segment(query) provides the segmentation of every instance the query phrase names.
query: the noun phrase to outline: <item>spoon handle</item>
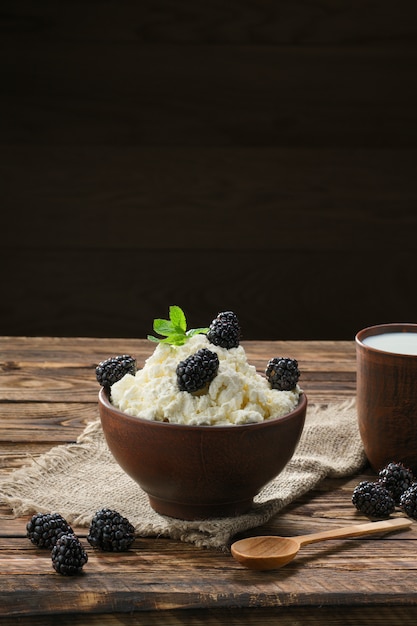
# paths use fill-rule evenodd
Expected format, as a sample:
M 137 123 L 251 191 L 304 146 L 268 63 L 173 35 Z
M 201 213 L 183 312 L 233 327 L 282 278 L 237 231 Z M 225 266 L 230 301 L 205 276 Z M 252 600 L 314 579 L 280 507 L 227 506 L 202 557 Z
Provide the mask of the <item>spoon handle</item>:
M 387 531 L 392 531 L 411 526 L 412 520 L 400 517 L 382 521 L 359 524 L 305 535 L 293 537 L 300 545 L 304 545 L 329 539 L 334 539 L 344 537 L 351 537 Z

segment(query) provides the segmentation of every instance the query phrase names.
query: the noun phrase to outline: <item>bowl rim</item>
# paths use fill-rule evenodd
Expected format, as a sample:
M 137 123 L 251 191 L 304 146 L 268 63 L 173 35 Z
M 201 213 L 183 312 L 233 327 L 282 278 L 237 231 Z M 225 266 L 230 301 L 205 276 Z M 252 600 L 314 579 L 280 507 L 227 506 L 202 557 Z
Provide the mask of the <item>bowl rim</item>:
M 109 397 L 109 390 L 101 386 L 98 396 L 99 403 L 116 414 L 119 417 L 131 422 L 137 422 L 159 428 L 173 428 L 181 430 L 191 430 L 196 431 L 207 430 L 215 432 L 219 432 L 264 428 L 276 423 L 290 420 L 297 414 L 305 412 L 307 408 L 308 400 L 306 394 L 302 391 L 300 392 L 299 401 L 296 407 L 291 411 L 279 416 L 270 418 L 261 422 L 256 422 L 243 424 L 211 425 L 207 424 L 203 425 L 196 425 L 180 424 L 173 422 L 164 422 L 156 420 L 152 420 L 137 416 L 130 415 L 120 410 L 111 403 Z

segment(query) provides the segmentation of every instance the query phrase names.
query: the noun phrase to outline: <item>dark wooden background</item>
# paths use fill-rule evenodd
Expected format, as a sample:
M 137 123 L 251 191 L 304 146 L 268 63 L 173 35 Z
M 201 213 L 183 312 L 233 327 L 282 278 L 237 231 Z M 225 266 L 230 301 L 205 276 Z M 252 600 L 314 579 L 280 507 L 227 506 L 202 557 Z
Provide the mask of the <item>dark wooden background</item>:
M 142 337 L 151 331 L 153 317 L 166 317 L 170 303 L 184 307 L 191 326 L 206 325 L 220 310 L 233 309 L 239 315 L 245 339 L 350 339 L 364 325 L 390 321 L 417 321 L 416 246 L 417 222 L 417 94 L 417 13 L 415 0 L 238 0 L 206 2 L 179 0 L 2 0 L 0 12 L 0 175 L 1 179 L 0 334 Z

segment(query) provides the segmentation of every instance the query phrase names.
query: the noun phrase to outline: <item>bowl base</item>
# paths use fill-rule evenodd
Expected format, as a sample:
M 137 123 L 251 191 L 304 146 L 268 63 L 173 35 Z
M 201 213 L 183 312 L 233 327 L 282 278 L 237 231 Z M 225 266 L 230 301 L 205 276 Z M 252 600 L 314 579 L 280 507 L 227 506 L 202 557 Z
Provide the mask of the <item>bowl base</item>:
M 252 506 L 253 502 L 252 498 L 242 501 L 218 504 L 210 504 L 206 505 L 198 504 L 194 505 L 163 500 L 155 497 L 148 494 L 149 502 L 154 511 L 162 515 L 190 521 L 230 517 L 234 517 L 246 513 Z

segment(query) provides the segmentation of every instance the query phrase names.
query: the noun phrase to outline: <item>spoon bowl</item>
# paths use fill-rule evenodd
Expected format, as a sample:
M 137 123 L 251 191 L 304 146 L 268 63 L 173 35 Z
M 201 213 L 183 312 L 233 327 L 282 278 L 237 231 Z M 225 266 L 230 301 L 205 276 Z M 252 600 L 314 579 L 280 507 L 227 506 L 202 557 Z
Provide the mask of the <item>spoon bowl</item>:
M 401 518 L 392 519 L 349 526 L 311 534 L 293 537 L 263 536 L 251 537 L 234 542 L 231 547 L 231 554 L 236 560 L 246 567 L 256 570 L 265 570 L 278 569 L 293 560 L 302 545 L 332 539 L 358 536 L 381 532 L 389 532 L 410 527 L 412 523 L 411 519 Z

